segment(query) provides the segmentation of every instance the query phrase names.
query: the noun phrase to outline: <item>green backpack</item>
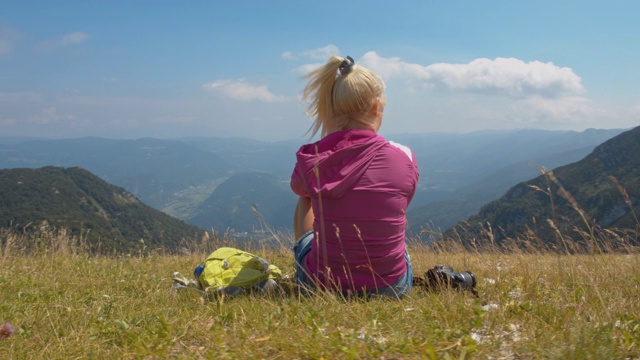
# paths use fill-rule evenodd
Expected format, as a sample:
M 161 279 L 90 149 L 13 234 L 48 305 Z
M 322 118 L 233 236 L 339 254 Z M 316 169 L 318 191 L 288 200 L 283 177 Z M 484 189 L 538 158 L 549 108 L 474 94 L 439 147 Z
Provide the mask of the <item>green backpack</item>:
M 281 270 L 274 265 L 270 264 L 264 259 L 242 250 L 228 247 L 222 247 L 210 254 L 202 265 L 198 266 L 194 272 L 197 281 L 202 289 L 208 292 L 225 292 L 229 294 L 234 294 L 240 291 L 262 286 L 268 282 L 274 284 L 277 279 L 281 277 Z

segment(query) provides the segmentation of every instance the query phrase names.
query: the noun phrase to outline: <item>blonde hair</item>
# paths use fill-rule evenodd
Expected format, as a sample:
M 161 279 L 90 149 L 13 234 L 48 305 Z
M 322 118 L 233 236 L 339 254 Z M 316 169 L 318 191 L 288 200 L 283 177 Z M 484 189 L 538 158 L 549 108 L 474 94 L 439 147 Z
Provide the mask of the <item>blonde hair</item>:
M 320 131 L 322 137 L 339 130 L 343 130 L 348 125 L 354 122 L 361 126 L 374 128 L 371 118 L 366 116 L 375 104 L 380 101 L 384 90 L 384 84 L 381 78 L 370 70 L 358 65 L 354 65 L 351 57 L 346 59 L 333 55 L 326 64 L 313 71 L 305 76 L 309 81 L 303 90 L 303 100 L 311 100 L 306 114 L 311 117 L 316 117 L 309 131 L 312 137 Z

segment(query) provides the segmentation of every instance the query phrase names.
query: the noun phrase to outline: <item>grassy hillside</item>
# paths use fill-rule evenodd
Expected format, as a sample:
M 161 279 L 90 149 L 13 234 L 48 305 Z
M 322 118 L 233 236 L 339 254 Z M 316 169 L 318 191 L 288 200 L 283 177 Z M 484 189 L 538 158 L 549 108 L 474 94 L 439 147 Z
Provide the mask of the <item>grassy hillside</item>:
M 162 247 L 175 250 L 183 239 L 190 239 L 204 234 L 204 230 L 183 222 L 145 205 L 130 193 L 121 188 L 110 185 L 86 170 L 79 168 L 44 167 L 39 169 L 20 169 L 0 170 L 0 227 L 9 227 L 28 232 L 41 228 L 54 229 L 66 228 L 72 236 L 87 240 L 90 245 L 99 251 L 129 251 L 140 246 L 141 242 L 149 247 Z
M 20 245 L 25 235 L 2 231 L 0 235 L 6 242 L 0 253 L 0 323 L 10 323 L 15 330 L 12 336 L 0 339 L 0 354 L 7 358 L 38 358 L 57 359 L 80 358 L 181 358 L 358 359 L 362 358 L 399 359 L 614 359 L 640 357 L 640 297 L 638 290 L 640 259 L 636 248 L 627 247 L 624 255 L 562 255 L 546 250 L 503 252 L 491 250 L 491 239 L 483 238 L 487 248 L 482 252 L 464 250 L 452 243 L 436 249 L 410 243 L 413 264 L 418 274 L 437 264 L 449 264 L 458 270 L 472 270 L 478 278 L 479 298 L 449 290 L 435 293 L 416 288 L 405 298 L 398 301 L 379 300 L 363 301 L 347 300 L 324 294 L 302 297 L 290 291 L 205 301 L 197 292 L 173 292 L 171 275 L 175 270 L 187 275 L 218 243 L 194 243 L 192 256 L 176 256 L 154 253 L 148 256 L 112 257 L 90 256 L 62 235 L 40 234 L 43 246 L 38 253 L 26 253 Z M 281 267 L 284 273 L 291 275 L 293 259 L 288 248 L 267 251 L 259 247 L 251 250 Z

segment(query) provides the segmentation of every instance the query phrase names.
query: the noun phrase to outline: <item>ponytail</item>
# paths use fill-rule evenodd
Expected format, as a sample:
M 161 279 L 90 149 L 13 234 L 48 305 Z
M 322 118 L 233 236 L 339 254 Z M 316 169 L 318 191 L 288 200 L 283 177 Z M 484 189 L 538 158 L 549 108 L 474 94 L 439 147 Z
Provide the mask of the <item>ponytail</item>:
M 384 84 L 380 77 L 364 67 L 355 65 L 351 57 L 343 58 L 336 56 L 332 56 L 327 63 L 305 76 L 309 81 L 303 91 L 303 100 L 311 100 L 306 114 L 315 119 L 309 131 L 312 138 L 320 131 L 322 137 L 339 130 L 343 130 L 349 123 L 354 122 L 369 124 L 364 118 L 383 92 Z

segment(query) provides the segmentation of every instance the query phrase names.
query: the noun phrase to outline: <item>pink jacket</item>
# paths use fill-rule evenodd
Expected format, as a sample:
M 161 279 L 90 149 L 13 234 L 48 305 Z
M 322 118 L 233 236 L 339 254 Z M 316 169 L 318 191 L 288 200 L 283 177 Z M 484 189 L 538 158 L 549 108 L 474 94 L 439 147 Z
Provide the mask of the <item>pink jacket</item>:
M 406 264 L 404 259 L 405 243 L 406 210 L 415 192 L 419 175 L 415 158 L 409 148 L 386 141 L 383 137 L 370 130 L 346 130 L 333 133 L 315 143 L 302 146 L 297 153 L 297 162 L 291 178 L 291 187 L 296 194 L 311 198 L 312 206 L 315 215 L 314 230 L 317 236 L 303 265 L 306 271 L 324 284 L 326 274 L 323 270 L 326 266 L 330 269 L 329 284 L 338 285 L 343 290 L 375 289 L 394 284 L 406 271 Z

